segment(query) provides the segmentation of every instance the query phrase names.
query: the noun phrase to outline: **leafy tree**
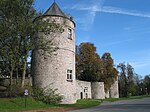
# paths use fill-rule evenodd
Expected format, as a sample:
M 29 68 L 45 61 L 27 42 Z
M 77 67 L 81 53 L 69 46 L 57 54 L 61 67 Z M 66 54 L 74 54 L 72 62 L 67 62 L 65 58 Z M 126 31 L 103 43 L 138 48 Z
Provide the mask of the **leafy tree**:
M 125 63 L 121 63 L 116 67 L 120 70 L 119 83 L 119 88 L 120 96 L 123 97 L 127 97 L 128 96 L 127 85 L 127 80 L 126 71 L 126 67 Z
M 142 89 L 146 89 L 144 90 L 146 94 L 150 94 L 150 75 L 146 75 L 144 78 L 143 82 L 144 84 L 144 88 Z
M 127 80 L 128 86 L 127 87 L 129 96 L 130 95 L 135 95 L 136 93 L 136 87 L 134 77 L 134 71 L 133 67 L 129 64 L 128 63 L 126 68 L 127 70 Z
M 113 58 L 112 60 L 110 53 L 105 53 L 100 59 L 100 57 L 96 52 L 96 46 L 95 48 L 94 44 L 88 43 L 82 43 L 78 46 L 76 46 L 76 72 L 77 78 L 81 80 L 94 82 L 97 81 L 101 81 L 105 83 L 105 88 L 106 90 L 110 89 L 111 85 L 113 84 L 116 79 L 118 75 L 118 71 L 114 68 Z
M 50 45 L 53 45 L 52 39 L 48 41 L 45 41 L 42 37 L 38 40 L 34 38 L 36 33 L 40 31 L 41 32 L 43 32 L 45 36 L 53 32 L 60 32 L 61 28 L 62 27 L 54 22 L 50 22 L 47 20 L 43 20 L 42 16 L 40 16 L 41 14 L 36 12 L 36 11 L 33 7 L 34 0 L 1 0 L 0 3 L 0 48 L 1 46 L 0 55 L 2 59 L 2 62 L 6 63 L 4 65 L 8 64 L 7 68 L 10 74 L 10 81 L 12 85 L 12 78 L 14 71 L 18 71 L 21 70 L 22 72 L 22 83 L 21 85 L 23 88 L 24 84 L 27 67 L 27 58 L 32 55 L 31 54 L 32 50 L 37 49 L 42 49 L 44 52 L 43 56 L 44 55 L 46 51 L 49 55 L 50 54 L 56 49 Z
M 141 90 L 141 87 L 143 92 L 143 88 L 141 84 L 142 84 L 141 81 L 141 77 L 137 74 L 134 72 L 134 68 L 129 64 L 126 65 L 125 63 L 121 63 L 117 66 L 120 71 L 119 81 L 119 85 L 120 97 L 126 97 L 132 95 L 132 96 L 135 95 L 139 95 Z
M 96 46 L 95 48 L 94 44 L 90 43 L 82 43 L 77 47 L 76 58 L 76 69 L 77 73 L 76 71 L 77 75 L 76 73 L 78 79 L 86 81 L 99 81 L 102 73 L 101 72 L 102 64 L 101 60 L 99 56 L 96 52 Z
M 101 80 L 102 81 L 104 81 L 105 85 L 105 89 L 108 90 L 109 90 L 111 86 L 114 82 L 116 79 L 118 75 L 118 71 L 114 68 L 114 63 L 110 53 L 104 53 L 102 57 L 103 67 L 103 76 Z
M 13 3 L 14 3 L 13 1 L 9 2 L 7 1 L 9 0 L 1 0 L 0 3 L 0 30 L 1 28 L 0 33 L 0 45 L 1 49 L 0 51 L 0 55 L 2 59 L 1 64 L 2 65 L 6 67 L 5 70 L 5 71 L 9 72 L 10 76 L 10 85 L 12 85 L 12 79 L 13 73 L 15 66 L 15 62 L 16 56 L 18 49 L 17 51 L 17 46 L 16 46 L 18 42 L 16 38 L 15 37 L 17 36 L 15 32 L 15 29 L 17 29 L 15 25 L 15 18 L 13 14 L 12 16 L 12 12 L 15 13 L 15 11 L 13 11 L 18 9 L 15 7 L 13 7 Z M 11 9 L 12 8 L 15 10 L 11 11 Z
M 141 89 L 142 77 L 139 75 L 135 73 L 134 76 L 134 80 L 136 91 L 135 96 L 136 94 L 136 96 L 141 94 Z

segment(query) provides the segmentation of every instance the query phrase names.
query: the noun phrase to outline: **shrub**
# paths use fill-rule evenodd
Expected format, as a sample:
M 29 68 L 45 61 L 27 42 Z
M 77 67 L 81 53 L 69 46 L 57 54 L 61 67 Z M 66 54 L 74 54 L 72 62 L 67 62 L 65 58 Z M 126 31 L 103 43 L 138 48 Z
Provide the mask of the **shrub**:
M 45 87 L 46 88 L 34 88 L 31 86 L 26 86 L 22 88 L 20 85 L 13 85 L 7 88 L 7 97 L 20 97 L 24 96 L 24 93 L 25 89 L 28 89 L 29 93 L 29 96 L 31 96 L 36 100 L 41 101 L 47 104 L 56 104 L 60 103 L 63 98 L 61 95 L 56 92 L 57 90 L 58 89 L 53 89 Z
M 22 88 L 19 84 L 17 85 L 13 85 L 8 87 L 7 90 L 7 97 L 19 97 L 24 96 L 24 92 L 26 88 L 27 89 L 29 90 L 29 95 L 33 94 L 32 93 L 32 87 L 27 85 L 23 87 Z
M 53 89 L 49 88 L 48 89 L 44 88 L 34 88 L 33 91 L 33 95 L 32 95 L 35 100 L 41 101 L 47 104 L 56 104 L 60 103 L 63 98 L 60 94 L 56 93 L 57 89 Z

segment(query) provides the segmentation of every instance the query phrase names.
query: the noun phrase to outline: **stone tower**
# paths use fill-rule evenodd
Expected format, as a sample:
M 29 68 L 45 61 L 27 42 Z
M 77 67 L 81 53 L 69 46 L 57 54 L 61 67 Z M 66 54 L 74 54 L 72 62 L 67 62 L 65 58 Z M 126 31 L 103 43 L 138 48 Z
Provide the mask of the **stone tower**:
M 92 98 L 95 99 L 105 99 L 105 95 L 104 86 L 104 82 L 92 82 L 91 84 Z
M 45 20 L 54 21 L 63 27 L 63 32 L 61 33 L 49 34 L 47 39 L 47 36 L 46 39 L 48 40 L 54 38 L 53 41 L 55 43 L 54 46 L 56 46 L 59 48 L 52 57 L 48 57 L 46 60 L 42 57 L 41 56 L 39 50 L 35 50 L 33 53 L 32 65 L 33 83 L 34 86 L 45 88 L 43 87 L 49 87 L 54 89 L 58 89 L 58 91 L 57 92 L 64 96 L 63 97 L 62 103 L 65 104 L 71 104 L 76 102 L 76 95 L 75 66 L 75 36 L 74 32 L 75 24 L 72 17 L 71 18 L 64 14 L 56 3 L 54 2 L 51 6 L 45 13 L 43 16 L 44 21 Z M 39 33 L 35 36 L 38 38 L 41 37 L 38 35 L 44 35 L 41 33 Z
M 117 78 L 113 84 L 111 85 L 110 90 L 110 97 L 113 98 L 119 98 L 119 94 L 118 81 L 118 76 Z

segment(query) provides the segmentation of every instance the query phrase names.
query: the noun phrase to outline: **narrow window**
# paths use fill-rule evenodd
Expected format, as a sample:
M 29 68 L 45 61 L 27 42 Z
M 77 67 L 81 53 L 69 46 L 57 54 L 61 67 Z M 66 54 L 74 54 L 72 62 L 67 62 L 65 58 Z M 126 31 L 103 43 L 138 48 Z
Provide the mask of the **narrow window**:
M 72 31 L 69 27 L 68 29 L 68 38 L 71 39 L 72 39 Z
M 67 81 L 73 82 L 72 81 L 72 70 L 68 69 L 67 72 Z
M 70 75 L 68 73 L 67 75 L 67 79 L 69 79 Z

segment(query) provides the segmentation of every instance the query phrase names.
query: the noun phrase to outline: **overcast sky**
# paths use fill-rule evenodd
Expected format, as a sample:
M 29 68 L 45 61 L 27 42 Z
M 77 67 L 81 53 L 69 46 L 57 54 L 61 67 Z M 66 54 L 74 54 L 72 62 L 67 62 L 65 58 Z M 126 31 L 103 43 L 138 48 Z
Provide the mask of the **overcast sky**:
M 78 45 L 82 42 L 89 42 L 94 43 L 97 48 L 97 51 L 101 57 L 105 52 L 110 52 L 114 60 L 116 65 L 121 62 L 127 62 L 131 64 L 134 68 L 136 73 L 143 76 L 146 75 L 150 74 L 150 0 L 56 0 L 56 2 L 59 6 L 65 13 L 69 14 L 74 17 L 74 21 L 76 22 L 76 44 Z M 35 5 L 36 10 L 41 10 L 45 11 L 50 7 L 53 2 L 53 0 L 36 0 Z

